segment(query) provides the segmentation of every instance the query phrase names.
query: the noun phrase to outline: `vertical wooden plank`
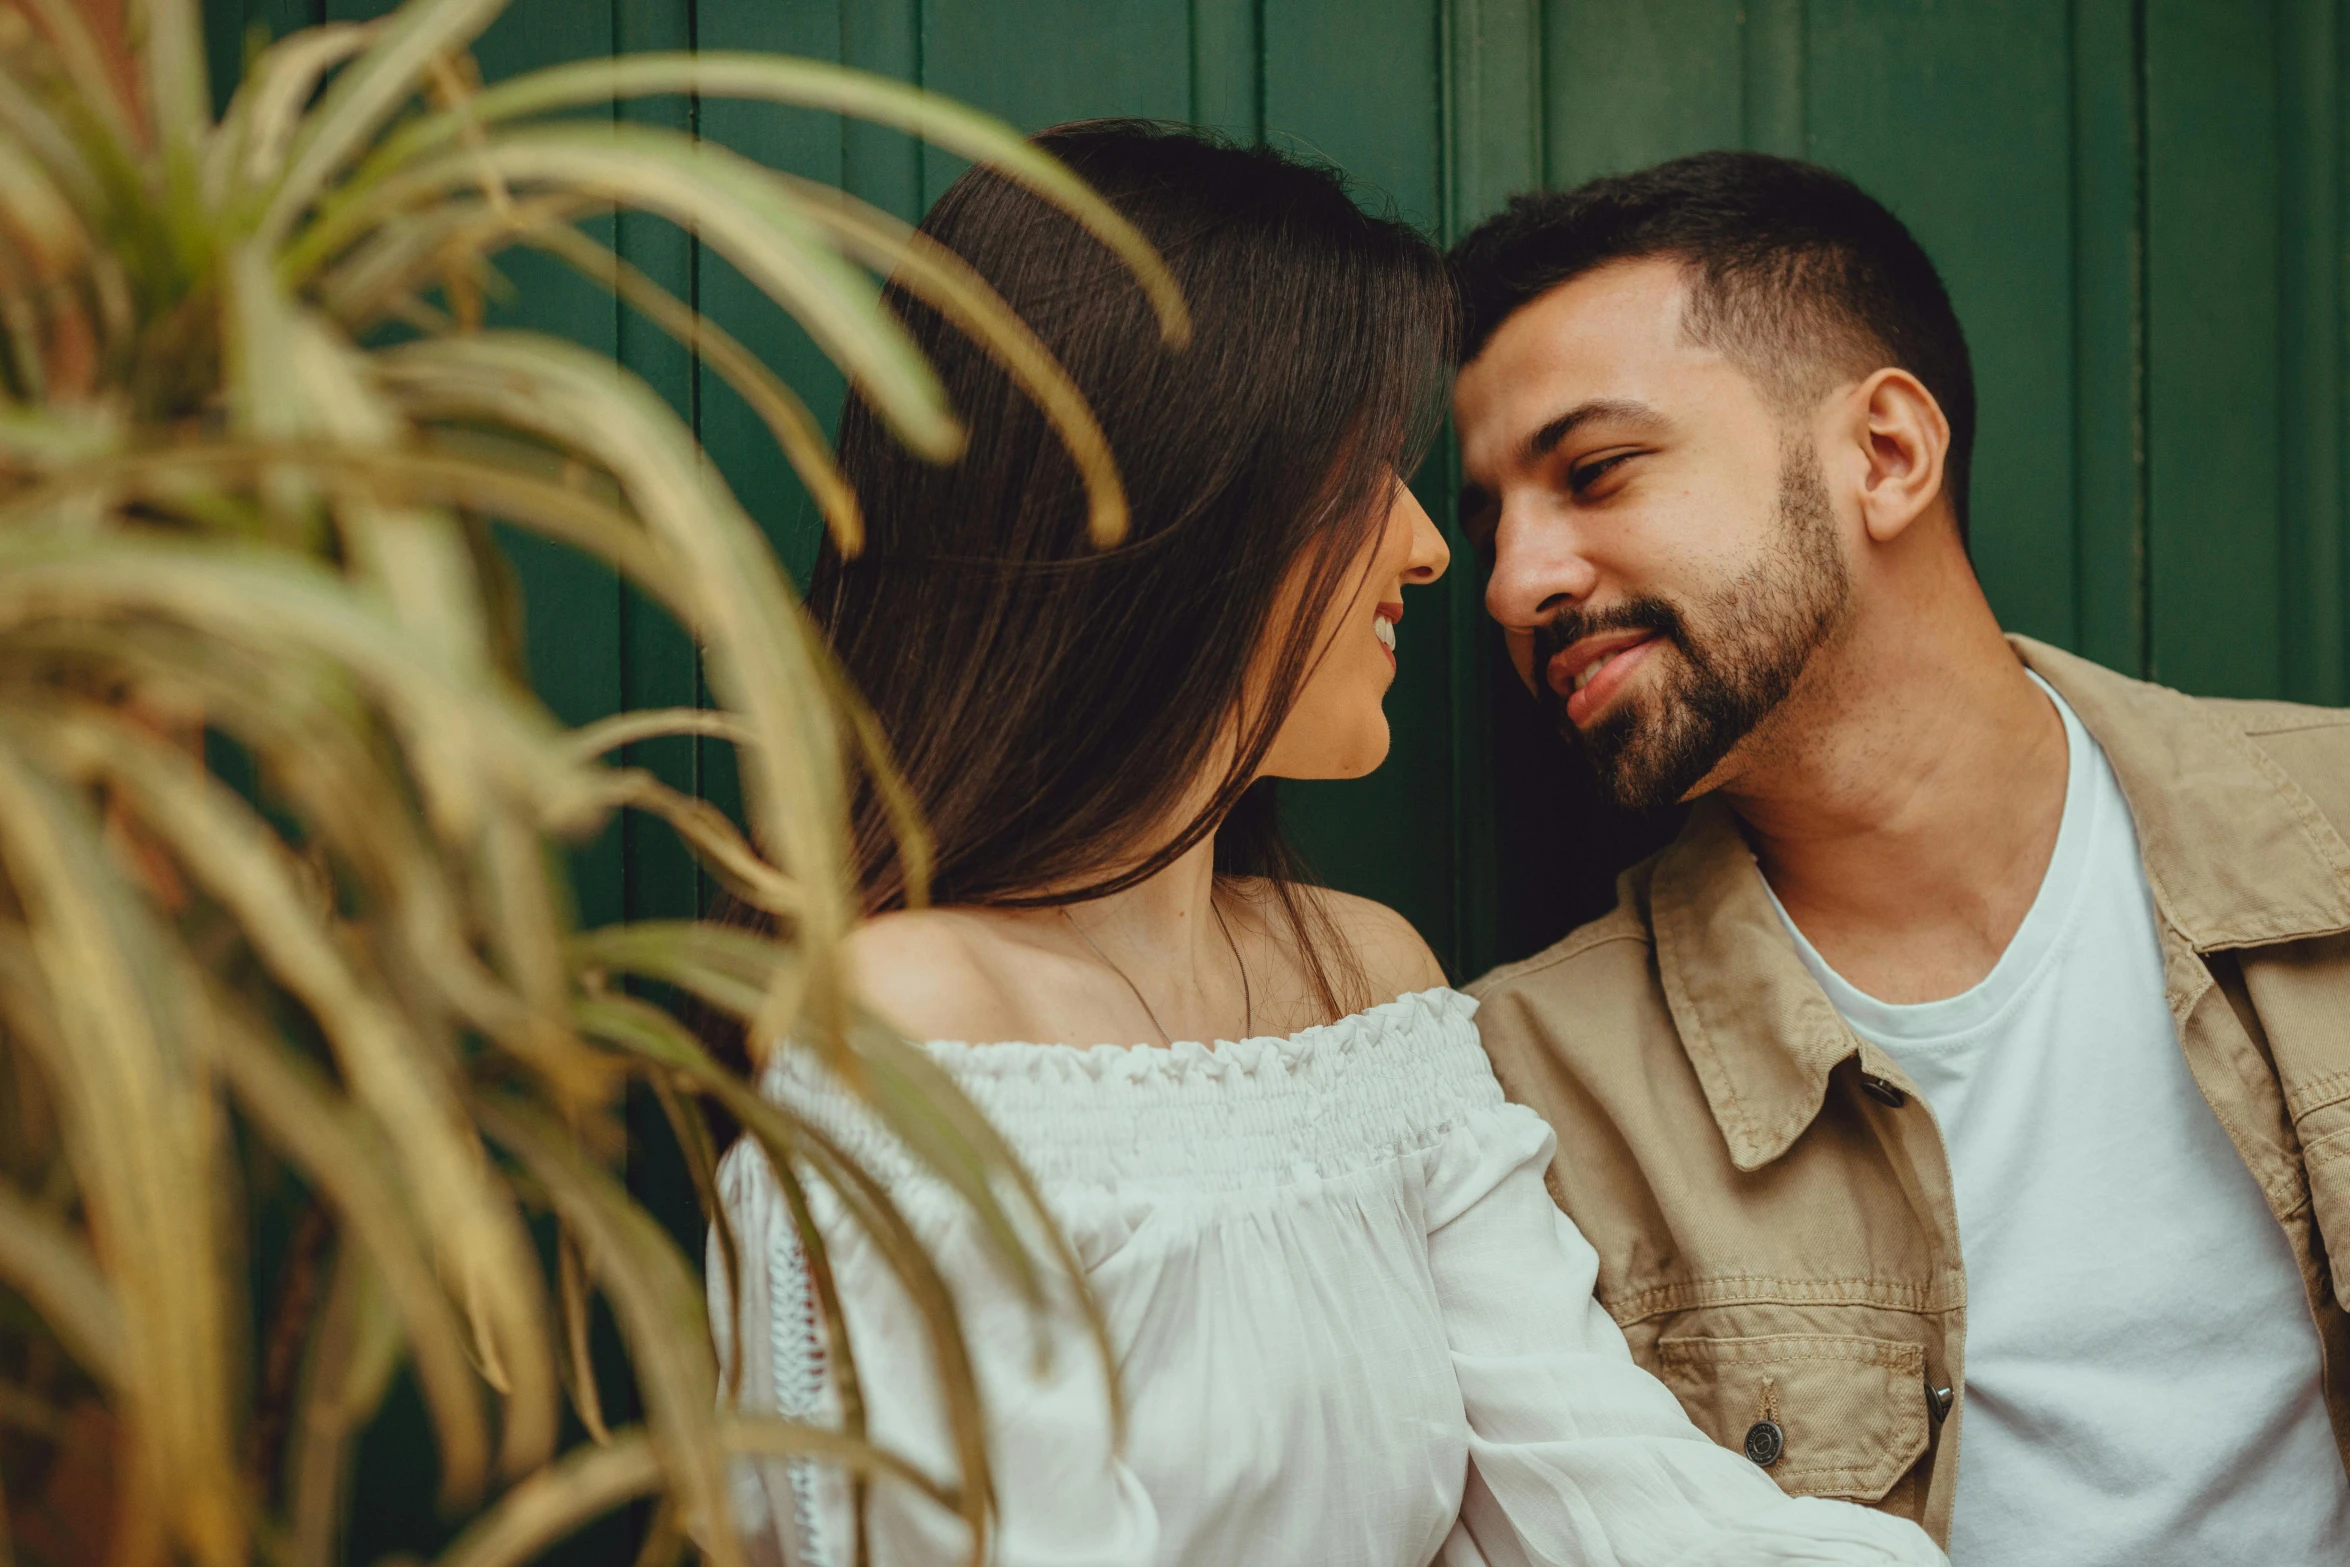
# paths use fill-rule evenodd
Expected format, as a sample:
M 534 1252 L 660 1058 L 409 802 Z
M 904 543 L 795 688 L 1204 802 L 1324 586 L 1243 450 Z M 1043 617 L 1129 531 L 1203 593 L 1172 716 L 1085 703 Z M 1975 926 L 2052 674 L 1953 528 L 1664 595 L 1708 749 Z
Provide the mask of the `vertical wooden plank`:
M 1265 0 L 1263 19 L 1266 140 L 1274 146 L 1332 161 L 1360 184 L 1363 200 L 1384 205 L 1434 234 L 1442 214 L 1442 25 L 1436 0 Z M 1454 782 L 1448 717 L 1453 605 L 1441 591 L 1412 593 L 1399 635 L 1399 675 L 1386 704 L 1395 743 L 1385 765 L 1365 781 L 1290 786 L 1284 796 L 1285 818 L 1304 853 L 1332 883 L 1398 908 L 1456 967 L 1461 949 L 1454 905 Z M 1424 502 L 1441 507 L 1442 470 L 1431 463 L 1420 486 Z M 1376 40 L 1376 47 L 1333 49 L 1337 38 Z
M 1084 118 L 1120 116 L 1183 120 L 1193 103 L 1190 64 L 1192 20 L 1187 0 L 1123 0 L 1113 5 L 1090 0 L 921 0 L 921 79 L 925 85 L 1001 115 L 1028 131 Z M 928 148 L 923 157 L 924 201 L 934 200 L 968 166 L 962 159 Z
M 2226 0 L 2146 0 L 2148 209 L 2147 213 L 2150 673 L 2164 683 L 2205 694 L 2273 697 L 2281 688 L 2283 664 L 2279 464 L 2277 42 L 2274 9 Z
M 2071 49 L 2074 359 L 2075 649 L 2111 668 L 2140 676 L 2146 671 L 2146 474 L 2145 470 L 2143 36 L 2134 0 L 2073 0 Z
M 1441 219 L 1441 24 L 1435 0 L 1263 0 L 1263 26 L 1266 138 L 1278 147 L 1335 162 L 1369 192 L 1393 202 L 1399 216 L 1433 234 Z M 1359 49 L 1333 48 L 1336 39 L 1364 40 Z
M 1742 41 L 1742 144 L 1747 149 L 1791 157 L 1808 157 L 1806 101 L 1806 0 L 1748 0 L 1745 10 Z
M 1244 145 L 1261 141 L 1263 134 L 1262 47 L 1259 0 L 1192 0 L 1189 8 L 1191 85 L 1189 118 L 1196 124 L 1221 131 Z
M 1972 502 L 1973 555 L 1986 590 L 2007 627 L 2068 645 L 2075 638 L 2072 530 L 2072 206 L 2066 11 L 2038 0 L 1979 0 L 1962 8 L 1927 0 L 1812 0 L 1808 7 L 1809 138 L 1814 158 L 1851 176 L 1903 219 L 1938 264 L 1969 338 L 1977 380 L 1979 414 Z
M 2335 48 L 2332 54 L 2334 73 L 2334 124 L 2317 128 L 2333 149 L 2335 214 L 2334 271 L 2336 306 L 2332 337 L 2332 357 L 2337 403 L 2336 421 L 2350 416 L 2350 381 L 2350 107 L 2343 103 L 2344 84 L 2350 83 L 2350 23 L 2346 23 L 2336 0 Z M 2337 526 L 2350 535 L 2350 439 L 2345 439 L 2338 421 L 2333 477 L 2337 502 Z M 2338 566 L 2330 582 L 2341 616 L 2350 621 L 2350 538 L 2338 545 Z M 2339 678 L 2350 688 L 2350 627 L 2341 632 L 2343 643 Z
M 864 200 L 900 212 L 916 197 L 918 170 L 911 143 L 899 135 L 894 149 L 881 144 L 875 127 L 769 104 L 715 98 L 700 105 L 701 134 L 764 165 L 824 182 L 849 184 Z M 723 380 L 703 368 L 698 387 L 699 431 L 705 447 L 739 499 L 760 523 L 788 570 L 803 583 L 813 560 L 822 527 L 811 501 L 763 421 Z M 829 425 L 842 401 L 843 381 L 833 365 L 789 318 L 720 256 L 703 246 L 697 253 L 696 283 L 704 311 L 776 373 Z M 752 0 L 699 0 L 695 31 L 701 49 L 764 51 L 824 60 L 842 59 L 847 36 L 890 8 L 810 2 L 783 7 Z M 861 178 L 855 183 L 843 178 L 852 164 Z
M 1511 195 L 1542 186 L 1545 129 L 1541 0 L 1451 0 L 1444 12 L 1445 89 L 1444 176 L 1447 200 L 1444 235 L 1450 243 L 1500 208 Z
M 1554 186 L 1569 188 L 1599 174 L 1627 171 L 1685 153 L 1740 145 L 1744 138 L 1743 85 L 1746 72 L 1739 0 L 1550 0 L 1544 17 L 1547 177 Z
M 921 145 L 902 133 L 851 120 L 842 125 L 840 179 L 847 190 L 911 223 L 919 219 L 924 206 Z M 829 11 L 837 13 L 839 59 L 844 64 L 911 82 L 922 82 L 920 0 L 852 0 L 848 3 L 806 8 L 819 18 Z M 781 20 L 800 12 L 801 7 L 732 3 L 724 7 L 730 27 L 743 25 L 732 18 L 758 14 Z
M 2278 37 L 2280 185 L 2280 463 L 2284 558 L 2284 694 L 2299 700 L 2339 705 L 2345 698 L 2343 498 L 2342 293 L 2344 254 L 2339 60 L 2342 42 L 2338 0 L 2280 0 Z

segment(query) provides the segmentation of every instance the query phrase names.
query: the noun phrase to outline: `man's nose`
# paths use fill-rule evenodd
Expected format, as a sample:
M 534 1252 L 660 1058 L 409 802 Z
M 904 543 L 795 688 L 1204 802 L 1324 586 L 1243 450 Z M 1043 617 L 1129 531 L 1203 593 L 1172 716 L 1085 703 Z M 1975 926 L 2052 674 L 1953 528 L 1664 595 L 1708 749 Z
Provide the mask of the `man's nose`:
M 1568 529 L 1515 519 L 1505 514 L 1496 532 L 1494 568 L 1487 582 L 1486 601 L 1489 614 L 1504 628 L 1528 631 L 1590 596 L 1597 584 L 1598 571 L 1572 538 Z

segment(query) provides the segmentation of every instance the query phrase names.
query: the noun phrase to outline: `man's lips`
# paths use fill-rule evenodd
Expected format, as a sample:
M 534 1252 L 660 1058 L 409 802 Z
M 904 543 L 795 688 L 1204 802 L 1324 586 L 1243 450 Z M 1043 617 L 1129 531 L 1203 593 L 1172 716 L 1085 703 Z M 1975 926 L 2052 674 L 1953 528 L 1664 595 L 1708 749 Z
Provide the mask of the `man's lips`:
M 1660 634 L 1651 629 L 1629 629 L 1584 637 L 1551 657 L 1544 675 L 1553 692 L 1564 700 L 1567 719 L 1579 727 L 1602 711 L 1649 655 Z

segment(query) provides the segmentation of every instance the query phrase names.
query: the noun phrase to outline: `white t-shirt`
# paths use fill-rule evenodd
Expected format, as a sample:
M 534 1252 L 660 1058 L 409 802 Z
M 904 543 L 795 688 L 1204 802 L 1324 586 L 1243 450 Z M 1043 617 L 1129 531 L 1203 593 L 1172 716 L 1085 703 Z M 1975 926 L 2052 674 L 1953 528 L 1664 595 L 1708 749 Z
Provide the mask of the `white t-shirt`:
M 2167 1005 L 2156 917 L 2127 803 L 2104 755 L 2063 701 L 2042 683 L 2064 720 L 2070 758 L 2062 827 L 2042 888 L 1993 972 L 1964 994 L 1925 1004 L 1887 1005 L 1843 982 L 1788 919 L 1799 953 L 1854 1031 L 1884 1049 L 1925 1095 L 1947 1145 L 1966 1269 L 1965 1409 L 1951 1550 L 1955 1567 L 2298 1567 L 2350 1563 L 2350 1492 L 2321 1395 L 2319 1342 L 2290 1246 L 2187 1067 Z

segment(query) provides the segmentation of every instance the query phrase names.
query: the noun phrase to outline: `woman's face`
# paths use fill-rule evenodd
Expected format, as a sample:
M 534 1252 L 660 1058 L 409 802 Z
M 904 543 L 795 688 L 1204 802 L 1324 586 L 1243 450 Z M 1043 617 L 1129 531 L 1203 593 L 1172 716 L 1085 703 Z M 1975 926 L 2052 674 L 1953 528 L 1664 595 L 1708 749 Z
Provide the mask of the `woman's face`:
M 1349 778 L 1369 773 L 1385 759 L 1391 743 L 1382 703 L 1397 671 L 1394 631 L 1404 612 L 1403 586 L 1430 584 L 1443 574 L 1450 560 L 1446 541 L 1406 484 L 1396 481 L 1384 525 L 1342 580 L 1342 595 L 1326 610 L 1306 680 L 1261 766 L 1260 776 L 1306 779 Z M 1288 626 L 1273 626 L 1264 659 L 1275 658 Z M 1294 606 L 1302 580 L 1282 600 Z M 1312 568 L 1302 561 L 1295 574 L 1301 580 Z

